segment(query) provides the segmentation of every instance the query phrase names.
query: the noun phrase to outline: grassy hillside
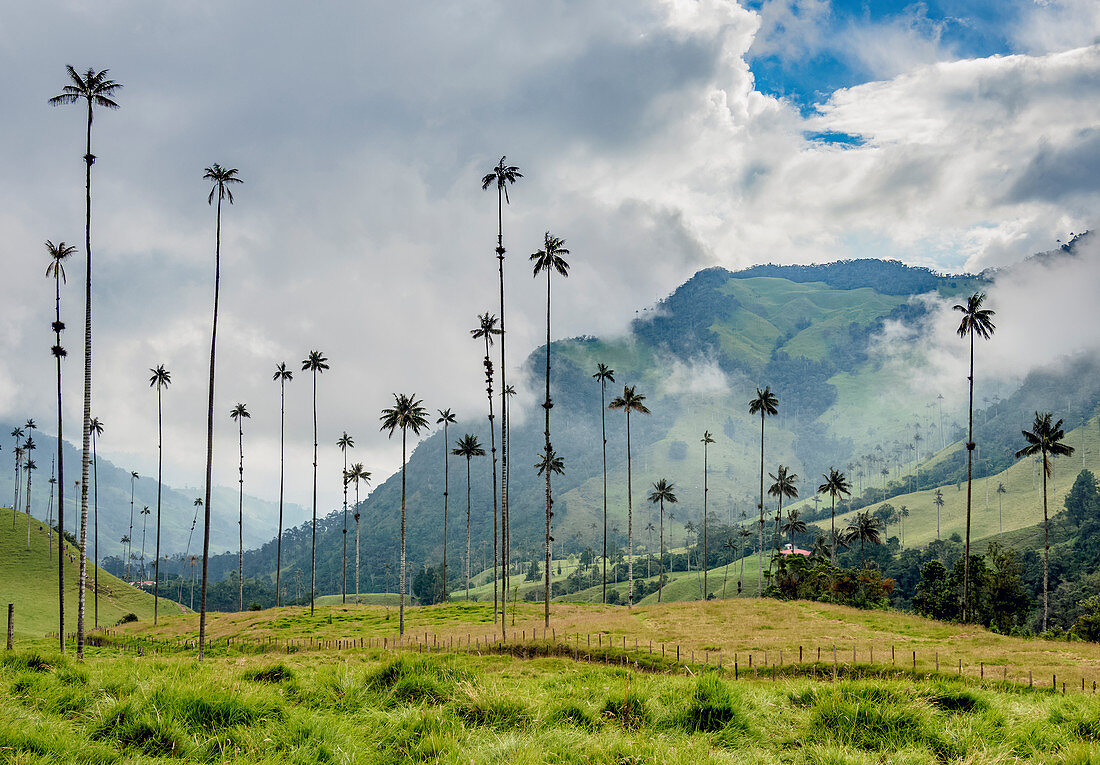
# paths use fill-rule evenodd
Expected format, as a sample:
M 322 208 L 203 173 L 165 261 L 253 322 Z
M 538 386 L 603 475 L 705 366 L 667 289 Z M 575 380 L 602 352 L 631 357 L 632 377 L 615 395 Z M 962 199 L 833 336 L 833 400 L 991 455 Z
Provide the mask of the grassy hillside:
M 45 525 L 32 519 L 29 551 L 27 547 L 27 515 L 16 513 L 14 533 L 12 529 L 12 513 L 10 509 L 0 508 L 0 607 L 6 615 L 6 604 L 15 603 L 16 631 L 20 637 L 38 637 L 58 631 L 57 554 L 57 538 L 54 534 L 52 559 L 50 555 L 50 544 Z M 153 621 L 153 597 L 128 585 L 103 570 L 99 574 L 99 626 L 113 625 L 128 612 L 136 614 L 140 622 Z M 79 562 L 78 550 L 67 543 L 65 548 L 66 562 L 66 632 L 75 632 L 76 627 Z M 94 628 L 94 597 L 92 586 L 94 568 L 89 562 L 86 598 L 86 629 Z M 163 599 L 160 606 L 160 615 L 180 613 L 181 606 Z
M 1021 460 L 1003 472 L 974 481 L 972 504 L 972 539 L 976 540 L 1006 532 L 1031 527 L 1042 521 L 1042 480 L 1039 465 L 1032 460 Z M 1065 442 L 1077 449 L 1076 455 L 1054 459 L 1054 478 L 1048 482 L 1048 503 L 1050 516 L 1064 509 L 1064 499 L 1082 466 L 1083 455 L 1084 465 L 1095 472 L 1100 468 L 1100 418 L 1094 416 L 1083 425 L 1067 433 Z M 888 502 L 896 508 L 907 505 L 911 514 L 904 523 L 904 546 L 920 546 L 937 538 L 935 501 L 936 487 L 922 491 L 895 497 Z M 965 534 L 966 488 L 964 484 L 939 487 L 945 503 L 940 513 L 940 535 L 945 538 L 954 533 Z M 846 526 L 855 513 L 837 515 L 838 529 Z M 1007 493 L 998 496 L 996 489 L 1002 483 Z M 900 532 L 896 525 L 889 530 L 892 537 Z M 881 507 L 879 503 L 866 508 L 872 510 Z

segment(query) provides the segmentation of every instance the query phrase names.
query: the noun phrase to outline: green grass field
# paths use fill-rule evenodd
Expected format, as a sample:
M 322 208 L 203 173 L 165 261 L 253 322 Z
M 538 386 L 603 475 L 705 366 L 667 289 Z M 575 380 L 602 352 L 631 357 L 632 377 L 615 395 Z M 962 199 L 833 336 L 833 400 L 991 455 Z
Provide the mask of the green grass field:
M 52 558 L 46 525 L 35 519 L 31 519 L 30 550 L 27 549 L 27 515 L 17 512 L 12 531 L 12 510 L 0 508 L 0 607 L 6 611 L 6 604 L 14 603 L 17 635 L 38 637 L 58 631 L 57 537 L 54 533 Z M 153 619 L 153 597 L 128 585 L 102 569 L 99 575 L 99 626 L 113 626 L 124 614 L 133 613 L 143 622 Z M 66 602 L 66 632 L 71 633 L 76 630 L 79 565 L 78 549 L 66 544 Z M 86 630 L 94 627 L 94 597 L 92 586 L 94 568 L 89 562 L 86 598 Z M 179 614 L 182 607 L 173 602 L 161 599 L 160 615 Z
M 484 640 L 495 632 L 488 604 L 463 604 L 407 609 L 406 649 L 287 650 L 285 640 L 395 637 L 396 610 L 385 606 L 321 606 L 313 617 L 302 607 L 210 616 L 210 635 L 218 642 L 202 664 L 187 654 L 136 655 L 119 647 L 93 647 L 82 665 L 48 652 L 39 638 L 0 658 L 0 761 L 18 763 L 278 762 L 739 763 L 1086 763 L 1100 761 L 1100 700 L 1090 683 L 1100 677 L 1100 645 L 1018 639 L 892 612 L 866 612 L 827 604 L 738 599 L 628 608 L 555 603 L 553 616 L 558 655 L 531 658 L 544 643 L 539 605 L 521 604 L 507 653 L 484 650 Z M 194 637 L 197 617 L 189 615 L 168 618 L 157 629 L 139 623 L 114 631 L 137 639 Z M 423 652 L 421 647 L 473 634 L 483 641 L 477 650 Z M 574 661 L 564 648 L 566 635 L 582 657 L 600 641 L 613 664 Z M 257 654 L 263 638 L 285 641 Z M 225 646 L 227 636 L 253 645 Z M 1026 687 L 1029 668 L 1036 679 L 1036 689 Z

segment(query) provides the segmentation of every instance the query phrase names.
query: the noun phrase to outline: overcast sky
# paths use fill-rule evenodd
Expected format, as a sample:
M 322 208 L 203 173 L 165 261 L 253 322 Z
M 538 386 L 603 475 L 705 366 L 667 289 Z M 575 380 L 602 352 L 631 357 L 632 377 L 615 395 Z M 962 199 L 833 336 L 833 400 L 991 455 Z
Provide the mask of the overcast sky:
M 235 206 L 224 210 L 215 482 L 231 486 L 236 477 L 236 430 L 227 413 L 237 400 L 248 404 L 246 492 L 277 498 L 278 387 L 270 378 L 279 360 L 297 369 L 310 348 L 325 352 L 332 368 L 318 380 L 323 508 L 338 502 L 340 457 L 333 443 L 344 429 L 358 439 L 353 457 L 382 478 L 399 465 L 400 448 L 378 432 L 378 413 L 395 391 L 416 392 L 430 408 L 482 415 L 480 348 L 467 336 L 479 312 L 496 308 L 495 197 L 478 182 L 503 153 L 525 173 L 505 212 L 511 357 L 517 365 L 541 339 L 544 304 L 526 262 L 547 229 L 566 240 L 573 272 L 555 291 L 555 336 L 622 332 L 631 318 L 702 267 L 882 256 L 953 272 L 1005 265 L 1096 224 L 1100 194 L 1100 5 L 1090 0 L 992 0 L 916 3 L 831 0 L 766 0 L 745 6 L 719 0 L 632 0 L 441 3 L 18 1 L 5 4 L 0 47 L 8 77 L 0 126 L 4 308 L 0 315 L 0 418 L 34 418 L 51 433 L 53 286 L 45 277 L 45 238 L 80 247 L 64 292 L 67 437 L 79 441 L 83 308 L 83 110 L 46 105 L 66 82 L 64 66 L 106 68 L 122 85 L 118 112 L 97 111 L 93 130 L 94 413 L 106 423 L 101 452 L 127 469 L 155 473 L 155 396 L 147 369 L 163 362 L 174 379 L 165 396 L 166 480 L 178 486 L 200 486 L 205 452 L 205 398 L 213 270 L 214 216 L 202 170 L 214 162 L 240 169 Z M 288 500 L 309 504 L 311 380 L 298 371 L 287 390 Z

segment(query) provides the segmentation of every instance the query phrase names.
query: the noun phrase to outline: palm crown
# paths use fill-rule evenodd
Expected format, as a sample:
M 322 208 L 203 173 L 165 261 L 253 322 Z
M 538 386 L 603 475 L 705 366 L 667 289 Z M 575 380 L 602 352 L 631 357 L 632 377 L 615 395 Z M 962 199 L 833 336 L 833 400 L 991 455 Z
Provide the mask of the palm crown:
M 844 473 L 835 468 L 830 468 L 829 473 L 821 476 L 826 479 L 825 482 L 818 486 L 817 493 L 830 495 L 834 500 L 851 494 L 851 486 Z
M 544 247 L 531 255 L 529 259 L 534 262 L 533 276 L 537 276 L 544 271 L 548 273 L 555 270 L 564 277 L 568 276 L 569 265 L 562 256 L 570 254 L 570 250 L 564 248 L 564 240 L 551 234 L 548 230 L 544 235 Z
M 774 482 L 768 490 L 768 495 L 786 498 L 797 498 L 798 494 L 797 488 L 795 483 L 798 478 L 797 474 L 791 473 L 786 466 L 778 465 L 777 474 L 769 474 L 769 476 Z
M 499 191 L 503 191 L 505 201 L 509 203 L 507 186 L 513 183 L 523 176 L 518 167 L 505 165 L 506 156 L 502 156 L 498 163 L 491 172 L 482 177 L 482 190 L 488 189 L 491 186 L 495 185 Z
M 429 427 L 427 411 L 422 405 L 422 401 L 416 398 L 415 392 L 412 396 L 404 394 L 394 394 L 395 403 L 393 407 L 383 409 L 380 418 L 382 423 L 380 430 L 388 430 L 391 438 L 396 429 L 407 430 L 412 430 L 414 434 L 419 434 L 420 430 Z
M 961 312 L 963 316 L 957 331 L 959 336 L 964 337 L 971 333 L 976 334 L 984 339 L 988 339 L 993 334 L 995 327 L 992 321 L 994 310 L 981 308 L 987 295 L 983 293 L 975 293 L 967 299 L 966 305 L 954 305 L 954 310 Z
M 288 380 L 292 380 L 293 374 L 292 370 L 288 369 L 284 361 L 276 365 L 276 369 L 272 379 L 275 381 Z
M 372 475 L 370 471 L 366 471 L 362 463 L 353 463 L 350 467 L 345 475 L 346 481 L 358 484 L 360 482 L 369 483 Z
M 152 373 L 150 379 L 150 387 L 156 386 L 158 389 L 166 387 L 171 384 L 170 372 L 165 368 L 163 364 L 159 364 L 158 366 L 149 370 Z
M 493 336 L 502 334 L 502 330 L 496 327 L 498 321 L 495 315 L 487 313 L 479 315 L 479 326 L 469 331 L 473 339 L 479 339 L 486 338 L 489 345 L 493 344 Z
M 470 458 L 476 456 L 484 456 L 486 453 L 476 436 L 470 434 L 466 434 L 458 440 L 456 446 L 451 450 L 453 455 Z
M 124 86 L 107 78 L 108 69 L 97 72 L 93 68 L 88 68 L 82 77 L 72 65 L 66 67 L 72 84 L 64 86 L 61 94 L 49 99 L 49 104 L 55 106 L 72 104 L 84 99 L 88 101 L 89 107 L 96 106 L 112 109 L 118 109 L 119 105 L 112 98 L 117 90 Z
M 349 448 L 355 448 L 354 440 L 345 430 L 335 444 L 344 452 Z
M 539 461 L 533 466 L 537 469 L 537 473 L 540 477 L 546 472 L 564 474 L 564 461 L 552 448 L 539 455 Z
M 1021 431 L 1028 445 L 1015 453 L 1016 458 L 1041 454 L 1044 462 L 1043 468 L 1047 478 L 1052 475 L 1052 465 L 1047 456 L 1069 456 L 1074 453 L 1074 449 L 1061 441 L 1065 436 L 1062 426 L 1063 422 L 1062 418 L 1052 424 L 1053 415 L 1049 412 L 1043 413 L 1036 412 L 1031 431 Z
M 76 247 L 69 245 L 62 241 L 55 245 L 49 240 L 46 240 L 45 244 L 51 259 L 46 271 L 47 276 L 66 282 L 66 277 L 63 264 L 66 259 L 76 252 Z
M 450 408 L 442 410 L 437 410 L 439 416 L 435 424 L 443 424 L 447 425 L 456 423 L 456 417 Z
M 667 481 L 667 479 L 661 478 L 653 484 L 653 489 L 648 496 L 648 500 L 652 503 L 656 504 L 661 502 L 672 503 L 679 502 L 674 492 L 674 484 Z
M 756 395 L 749 403 L 749 414 L 777 415 L 778 398 L 770 391 L 770 386 L 766 386 L 763 390 L 756 388 Z
M 327 359 L 321 351 L 309 351 L 308 357 L 301 362 L 301 369 L 305 371 L 322 372 L 328 369 Z
M 627 412 L 634 411 L 644 414 L 649 414 L 650 410 L 642 403 L 645 400 L 646 396 L 636 393 L 636 386 L 624 386 L 623 394 L 614 398 L 607 408 L 617 410 L 621 409 Z
M 233 205 L 233 196 L 231 191 L 230 184 L 237 183 L 243 183 L 242 179 L 235 176 L 239 171 L 235 168 L 230 169 L 224 168 L 217 163 L 213 163 L 211 167 L 206 168 L 203 178 L 214 182 L 208 197 L 208 204 L 212 204 L 216 193 L 219 200 L 226 199 Z
M 246 405 L 242 403 L 237 403 L 231 410 L 230 415 L 234 422 L 244 418 L 250 418 L 250 414 L 247 410 Z
M 602 363 L 597 363 L 597 371 L 592 376 L 593 378 L 602 383 L 609 382 L 615 382 L 614 375 L 614 370 Z

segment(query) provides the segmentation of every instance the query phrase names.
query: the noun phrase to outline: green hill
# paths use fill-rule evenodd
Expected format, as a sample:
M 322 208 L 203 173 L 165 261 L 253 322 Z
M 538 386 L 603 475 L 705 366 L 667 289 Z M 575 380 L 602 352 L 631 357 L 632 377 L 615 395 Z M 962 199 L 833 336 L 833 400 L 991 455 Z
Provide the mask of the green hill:
M 39 638 L 58 631 L 57 538 L 54 533 L 52 555 L 47 526 L 32 519 L 30 531 L 30 549 L 27 545 L 27 515 L 18 512 L 13 520 L 11 509 L 0 508 L 0 606 L 6 614 L 6 604 L 15 603 L 16 636 Z M 123 582 L 105 571 L 99 571 L 99 626 L 112 626 L 129 613 L 135 614 L 140 622 L 153 621 L 153 597 Z M 67 543 L 63 551 L 66 557 L 65 588 L 66 632 L 73 633 L 76 629 L 79 564 L 78 549 Z M 93 583 L 94 569 L 89 562 L 86 598 L 86 629 L 91 630 L 95 625 Z M 160 608 L 163 615 L 182 613 L 182 607 L 170 601 L 162 600 Z

